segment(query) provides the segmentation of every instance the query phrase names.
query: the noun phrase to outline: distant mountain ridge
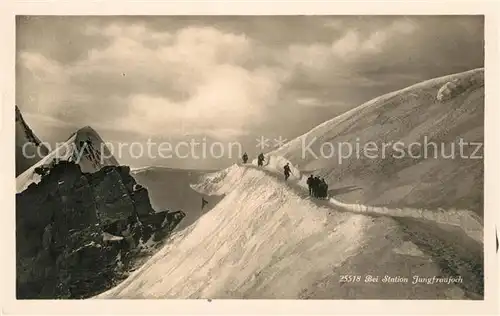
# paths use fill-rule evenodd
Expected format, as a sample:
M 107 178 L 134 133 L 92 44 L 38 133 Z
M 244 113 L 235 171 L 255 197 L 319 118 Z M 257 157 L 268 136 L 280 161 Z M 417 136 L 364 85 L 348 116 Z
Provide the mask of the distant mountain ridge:
M 37 172 L 37 170 L 50 164 L 55 159 L 62 161 L 72 161 L 77 162 L 82 172 L 90 173 L 95 172 L 106 166 L 119 166 L 118 162 L 97 132 L 88 125 L 78 130 L 74 133 L 62 144 L 57 148 L 48 154 L 17 177 L 16 182 L 16 188 L 18 193 L 25 189 L 31 184 L 40 180 L 40 176 Z

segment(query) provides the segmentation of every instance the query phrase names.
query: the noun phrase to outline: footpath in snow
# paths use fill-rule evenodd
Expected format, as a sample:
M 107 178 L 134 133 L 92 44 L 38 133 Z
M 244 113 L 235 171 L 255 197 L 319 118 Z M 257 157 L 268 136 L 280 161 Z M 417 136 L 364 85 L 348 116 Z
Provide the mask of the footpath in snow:
M 358 204 L 352 204 L 344 203 L 330 197 L 326 200 L 320 200 L 323 206 L 330 206 L 336 210 L 375 216 L 386 216 L 398 218 L 410 218 L 429 221 L 444 225 L 450 225 L 458 227 L 466 233 L 469 237 L 482 244 L 483 242 L 483 226 L 481 218 L 473 212 L 468 210 L 445 210 L 443 209 L 433 210 L 413 208 L 391 208 Z M 265 172 L 269 175 L 277 178 L 284 182 L 283 167 L 287 162 L 291 166 L 292 174 L 286 182 L 289 186 L 302 193 L 308 196 L 307 177 L 308 176 L 304 175 L 287 160 L 280 156 L 269 156 L 263 167 L 258 167 L 255 159 L 251 164 L 239 166 L 261 170 Z

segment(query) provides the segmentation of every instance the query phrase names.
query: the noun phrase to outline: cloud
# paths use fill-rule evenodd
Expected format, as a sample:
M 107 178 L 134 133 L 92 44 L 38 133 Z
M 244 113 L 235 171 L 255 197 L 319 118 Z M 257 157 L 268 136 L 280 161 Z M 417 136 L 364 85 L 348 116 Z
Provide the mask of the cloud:
M 355 31 L 349 30 L 343 37 L 335 42 L 331 46 L 331 51 L 332 55 L 342 58 L 347 58 L 352 54 L 358 52 L 359 54 L 363 52 L 364 45 L 361 44 L 358 33 Z
M 363 52 L 379 53 L 384 51 L 384 46 L 386 46 L 387 42 L 394 40 L 398 42 L 403 38 L 405 38 L 413 33 L 417 30 L 417 25 L 411 21 L 406 19 L 400 19 L 395 21 L 387 27 L 381 30 L 378 30 L 370 34 L 367 40 L 360 44 L 358 48 Z
M 252 55 L 252 41 L 243 35 L 222 32 L 216 29 L 189 27 L 173 33 L 163 32 L 150 32 L 142 25 L 125 26 L 113 24 L 101 30 L 91 27 L 85 31 L 89 34 L 100 32 L 111 39 L 108 47 L 89 50 L 88 58 L 65 67 L 38 54 L 26 53 L 22 55 L 22 65 L 31 72 L 34 79 L 44 88 L 40 89 L 41 99 L 37 100 L 37 107 L 40 112 L 64 116 L 70 120 L 82 119 L 91 125 L 97 123 L 106 125 L 103 119 L 121 128 L 133 129 L 136 133 L 147 134 L 165 133 L 165 127 L 169 126 L 169 131 L 189 132 L 194 130 L 214 134 L 213 130 L 222 130 L 224 135 L 239 134 L 238 130 L 249 124 L 257 124 L 263 119 L 266 107 L 271 106 L 275 103 L 282 79 L 271 68 L 261 67 L 249 69 L 242 66 Z M 156 38 L 156 46 L 148 43 Z M 71 105 L 79 105 L 80 111 L 74 111 L 76 107 Z M 42 99 L 50 92 L 50 99 Z
M 15 101 L 20 103 L 20 109 L 29 108 L 34 112 L 42 113 L 45 115 L 54 115 L 59 112 L 61 103 L 64 103 L 70 93 L 71 88 L 68 84 L 68 77 L 63 67 L 58 63 L 38 53 L 24 52 L 20 54 L 18 62 L 24 67 L 19 68 L 17 79 L 23 83 L 22 85 L 17 85 L 17 93 L 24 97 Z
M 60 18 L 44 17 L 21 23 L 18 35 L 17 102 L 22 111 L 46 115 L 74 126 L 90 125 L 117 135 L 127 133 L 127 137 L 202 135 L 209 135 L 219 139 L 244 136 L 250 131 L 265 133 L 264 129 L 292 136 L 306 131 L 297 131 L 304 121 L 311 126 L 374 97 L 435 76 L 481 67 L 483 62 L 482 19 L 474 17 L 323 17 L 151 17 Z
M 307 98 L 300 98 L 296 100 L 297 103 L 301 105 L 308 106 L 319 106 L 322 104 L 321 101 L 316 98 L 308 97 L 310 98 L 305 97 Z
M 75 126 L 68 122 L 57 119 L 52 116 L 49 116 L 41 114 L 27 113 L 23 113 L 23 116 L 27 122 L 30 127 L 34 124 L 30 124 L 34 121 L 35 125 L 42 124 L 49 126 L 62 127 L 72 127 L 74 128 Z
M 25 67 L 31 70 L 34 79 L 40 81 L 51 83 L 60 83 L 64 82 L 64 73 L 62 67 L 57 63 L 51 60 L 40 54 L 36 54 L 27 52 L 23 52 L 20 56 L 21 60 Z
M 413 22 L 402 19 L 397 19 L 387 26 L 370 30 L 361 30 L 358 28 L 349 28 L 345 30 L 341 36 L 328 43 L 319 43 L 312 45 L 304 45 L 300 44 L 292 45 L 289 50 L 290 56 L 289 62 L 295 65 L 299 64 L 310 67 L 315 71 L 329 65 L 341 66 L 347 68 L 350 64 L 361 58 L 384 53 L 387 51 L 387 44 L 392 41 L 400 42 L 399 41 L 417 30 L 417 26 Z

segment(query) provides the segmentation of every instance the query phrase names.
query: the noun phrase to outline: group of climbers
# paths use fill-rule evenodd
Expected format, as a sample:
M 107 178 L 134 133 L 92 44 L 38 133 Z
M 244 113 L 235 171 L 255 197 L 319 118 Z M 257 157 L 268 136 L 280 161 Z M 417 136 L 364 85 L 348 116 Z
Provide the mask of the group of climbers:
M 328 197 L 328 185 L 324 178 L 320 178 L 311 174 L 307 179 L 307 183 L 309 190 L 309 195 L 316 198 L 325 199 Z M 289 162 L 287 162 L 283 168 L 284 176 L 286 182 L 292 173 Z M 257 158 L 257 166 L 262 167 L 265 159 L 264 154 L 260 153 Z M 242 156 L 243 165 L 247 163 L 249 158 L 247 153 L 245 152 Z M 202 197 L 202 210 L 208 202 Z
M 307 180 L 307 184 L 309 189 L 309 194 L 311 197 L 320 198 L 327 198 L 328 194 L 328 185 L 325 180 L 324 178 L 320 178 L 311 174 L 308 178 Z
M 289 163 L 286 163 L 283 170 L 285 179 L 285 181 L 288 180 L 288 179 L 292 173 Z M 260 153 L 257 158 L 257 165 L 262 168 L 265 158 L 263 154 L 263 153 Z M 243 162 L 245 165 L 248 161 L 248 154 L 245 152 L 242 157 Z
M 263 166 L 263 163 L 265 159 L 264 155 L 261 153 L 260 153 L 257 158 L 259 167 Z M 243 162 L 245 165 L 248 161 L 248 154 L 245 152 L 242 157 Z
M 262 167 L 265 159 L 264 155 L 261 153 L 260 153 L 257 158 L 257 163 L 259 167 Z M 248 156 L 247 153 L 244 153 L 243 158 L 243 163 L 245 163 L 246 164 L 248 160 Z

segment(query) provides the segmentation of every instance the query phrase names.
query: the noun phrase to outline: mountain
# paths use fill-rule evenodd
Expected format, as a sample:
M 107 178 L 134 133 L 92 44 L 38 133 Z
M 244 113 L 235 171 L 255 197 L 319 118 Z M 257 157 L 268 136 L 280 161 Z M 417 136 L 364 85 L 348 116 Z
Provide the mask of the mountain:
M 187 298 L 221 299 L 225 298 L 260 299 L 482 299 L 484 295 L 482 200 L 482 160 L 472 162 L 455 159 L 404 159 L 400 161 L 351 157 L 341 164 L 331 159 L 301 157 L 301 142 L 300 137 L 266 156 L 266 164 L 260 168 L 255 164 L 238 165 L 213 173 L 203 175 L 191 188 L 205 195 L 222 197 L 220 201 L 192 225 L 172 235 L 168 243 L 151 259 L 116 287 L 95 297 L 116 299 Z M 484 104 L 483 69 L 435 79 L 380 97 L 317 127 L 305 135 L 327 141 L 352 140 L 358 137 L 363 141 L 378 140 L 405 140 L 406 144 L 428 135 L 434 140 L 450 141 L 460 136 L 471 141 L 482 141 Z M 330 185 L 330 197 L 326 199 L 310 199 L 305 181 L 310 172 L 326 177 Z M 291 163 L 292 175 L 288 181 L 283 180 L 282 169 L 287 162 Z
M 152 208 L 147 190 L 135 181 L 128 166 L 120 166 L 100 137 L 92 128 L 86 127 L 77 131 L 62 145 L 17 177 L 16 212 L 16 263 L 17 299 L 87 298 L 110 288 L 150 254 L 175 228 L 186 215 L 182 211 L 156 210 Z
M 15 109 L 15 135 L 16 139 L 15 143 L 16 149 L 16 176 L 17 176 L 36 163 L 43 157 L 49 153 L 47 148 L 34 133 L 32 129 L 28 125 L 24 119 L 19 109 L 16 104 Z
M 105 166 L 119 166 L 118 162 L 97 132 L 88 126 L 78 130 L 69 137 L 64 143 L 60 144 L 57 148 L 26 170 L 16 178 L 16 188 L 18 193 L 27 188 L 32 183 L 37 183 L 41 177 L 37 170 L 45 166 L 47 166 L 55 160 L 72 161 L 76 162 L 79 166 L 82 172 L 92 173 Z

